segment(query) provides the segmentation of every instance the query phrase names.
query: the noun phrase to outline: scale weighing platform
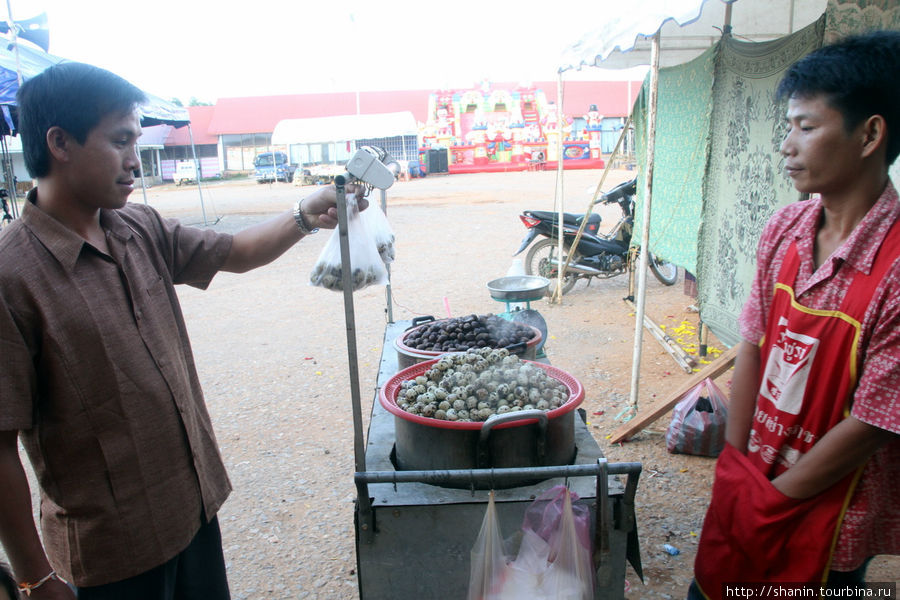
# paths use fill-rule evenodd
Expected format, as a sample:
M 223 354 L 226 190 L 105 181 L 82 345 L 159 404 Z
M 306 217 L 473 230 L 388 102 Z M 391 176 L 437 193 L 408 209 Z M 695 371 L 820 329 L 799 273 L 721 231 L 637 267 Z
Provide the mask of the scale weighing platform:
M 518 322 L 535 327 L 541 332 L 542 338 L 536 349 L 536 357 L 540 359 L 545 357 L 543 350 L 548 334 L 547 323 L 539 312 L 531 308 L 531 302 L 542 299 L 546 294 L 551 281 L 543 277 L 523 275 L 516 275 L 503 277 L 490 281 L 487 286 L 492 298 L 505 304 L 506 312 L 496 315 L 507 320 Z M 517 305 L 526 304 L 524 309 Z

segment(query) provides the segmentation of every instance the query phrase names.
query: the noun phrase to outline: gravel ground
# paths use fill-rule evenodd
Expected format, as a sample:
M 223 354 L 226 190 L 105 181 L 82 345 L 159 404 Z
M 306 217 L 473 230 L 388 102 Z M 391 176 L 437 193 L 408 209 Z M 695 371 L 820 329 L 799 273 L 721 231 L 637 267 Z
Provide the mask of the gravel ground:
M 233 598 L 358 599 L 353 520 L 353 431 L 342 294 L 308 286 L 308 275 L 330 233 L 326 232 L 304 240 L 271 265 L 243 275 L 220 273 L 206 292 L 184 287 L 179 292 L 211 415 L 235 490 L 220 515 Z M 607 443 L 629 396 L 634 332 L 634 317 L 622 300 L 629 288 L 626 276 L 576 287 L 560 305 L 533 303 L 548 323 L 549 338 L 545 349 L 552 364 L 575 375 L 585 386 L 589 428 L 610 461 L 641 461 L 644 469 L 637 495 L 638 524 L 645 576 L 643 585 L 629 567 L 627 598 L 684 598 L 711 483 L 713 460 L 666 453 L 664 434 L 669 418 L 664 416 L 623 446 Z M 506 310 L 489 296 L 484 284 L 505 274 L 525 231 L 517 217 L 524 208 L 553 209 L 555 172 L 438 176 L 398 183 L 388 191 L 388 217 L 397 236 L 397 260 L 392 266 L 393 316 L 396 321 L 423 315 L 445 316 L 448 305 L 453 316 Z M 244 180 L 204 185 L 203 198 L 207 226 L 234 232 L 284 210 L 305 190 L 285 184 L 259 185 Z M 354 294 L 364 421 L 370 412 L 386 319 L 384 288 L 369 288 Z M 639 402 L 645 403 L 672 390 L 688 378 L 650 335 L 644 335 Z M 647 314 L 670 331 L 684 325 L 697 326 L 698 318 L 680 283 L 667 288 L 648 276 Z M 198 190 L 167 185 L 147 189 L 147 201 L 166 215 L 204 226 Z M 566 208 L 582 213 L 601 171 L 568 171 L 564 183 Z M 900 560 L 881 558 L 870 569 L 870 581 L 894 581 L 900 571 Z M 611 171 L 604 189 L 633 176 L 630 171 Z M 672 557 L 661 549 L 666 542 L 683 551 Z M 727 390 L 728 372 L 716 381 Z M 684 328 L 685 344 L 697 337 Z M 144 201 L 139 190 L 132 201 Z

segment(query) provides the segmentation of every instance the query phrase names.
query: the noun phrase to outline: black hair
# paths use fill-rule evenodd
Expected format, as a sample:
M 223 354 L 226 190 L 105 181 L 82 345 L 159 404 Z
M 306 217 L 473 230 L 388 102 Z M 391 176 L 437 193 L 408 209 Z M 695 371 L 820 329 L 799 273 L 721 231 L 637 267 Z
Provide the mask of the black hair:
M 19 597 L 18 592 L 17 585 L 7 565 L 0 561 L 0 590 L 4 591 L 8 594 L 9 598 L 14 600 Z
M 851 131 L 871 115 L 882 115 L 887 125 L 887 164 L 891 165 L 900 153 L 900 123 L 897 118 L 900 107 L 900 31 L 874 31 L 866 34 L 851 36 L 833 44 L 824 46 L 802 58 L 788 69 L 777 88 L 778 100 L 792 96 L 806 98 L 821 94 L 832 108 L 842 113 L 846 130 Z
M 51 127 L 58 126 L 70 134 L 80 144 L 84 144 L 90 131 L 107 115 L 119 113 L 124 114 L 147 101 L 147 97 L 141 90 L 122 78 L 108 71 L 88 64 L 73 62 L 63 62 L 49 68 L 24 83 L 19 89 L 17 94 L 19 129 L 22 139 L 23 152 L 26 166 L 32 177 L 38 178 L 48 175 L 50 170 L 50 156 L 46 141 L 46 133 Z

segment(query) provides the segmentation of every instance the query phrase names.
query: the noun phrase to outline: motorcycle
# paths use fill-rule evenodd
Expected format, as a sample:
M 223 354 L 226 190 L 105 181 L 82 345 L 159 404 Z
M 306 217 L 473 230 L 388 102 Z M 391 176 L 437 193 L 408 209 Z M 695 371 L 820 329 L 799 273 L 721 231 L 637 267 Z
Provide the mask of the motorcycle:
M 592 212 L 587 215 L 564 212 L 563 235 L 564 252 L 571 255 L 565 274 L 562 290 L 563 294 L 569 292 L 579 279 L 587 279 L 589 286 L 591 278 L 608 278 L 623 274 L 636 267 L 639 250 L 630 248 L 634 219 L 634 211 L 637 179 L 633 179 L 617 186 L 597 199 L 596 204 L 618 204 L 623 214 L 609 233 L 600 233 L 601 215 Z M 515 255 L 520 255 L 539 235 L 544 237 L 529 248 L 524 261 L 527 274 L 541 276 L 555 282 L 558 275 L 559 264 L 566 260 L 566 256 L 559 257 L 558 231 L 558 213 L 550 211 L 538 211 L 526 210 L 519 216 L 528 231 Z M 677 266 L 649 253 L 649 268 L 656 278 L 665 285 L 670 286 L 676 284 L 678 272 Z M 576 250 L 572 252 L 572 244 L 585 216 L 587 222 Z

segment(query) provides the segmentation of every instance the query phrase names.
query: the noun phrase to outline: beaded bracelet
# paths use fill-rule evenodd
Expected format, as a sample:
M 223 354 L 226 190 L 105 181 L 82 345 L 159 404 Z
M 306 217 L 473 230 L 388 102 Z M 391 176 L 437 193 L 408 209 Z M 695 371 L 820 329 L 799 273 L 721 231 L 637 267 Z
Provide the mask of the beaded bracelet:
M 65 583 L 56 573 L 55 571 L 51 571 L 49 574 L 34 583 L 23 582 L 18 584 L 18 590 L 26 595 L 26 597 L 30 597 L 34 590 L 36 590 L 49 580 L 56 580 Z

